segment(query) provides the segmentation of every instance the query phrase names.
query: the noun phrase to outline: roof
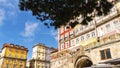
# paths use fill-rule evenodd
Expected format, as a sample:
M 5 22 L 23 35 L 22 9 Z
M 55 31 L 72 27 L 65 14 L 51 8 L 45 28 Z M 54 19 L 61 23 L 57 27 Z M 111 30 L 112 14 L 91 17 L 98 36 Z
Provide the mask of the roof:
M 48 46 L 44 46 L 46 45 L 42 43 L 38 43 L 34 45 L 33 48 L 37 46 L 41 46 L 46 47 Z
M 6 47 L 10 47 L 18 49 L 27 50 L 28 52 L 28 49 L 23 46 L 12 44 L 3 44 L 3 45 L 2 49 Z
M 56 50 L 56 48 L 46 46 L 46 45 L 42 43 L 38 43 L 34 45 L 33 48 L 37 46 L 40 46 L 52 49 L 52 50 Z
M 58 52 L 58 49 L 54 49 L 51 53 L 53 53 Z

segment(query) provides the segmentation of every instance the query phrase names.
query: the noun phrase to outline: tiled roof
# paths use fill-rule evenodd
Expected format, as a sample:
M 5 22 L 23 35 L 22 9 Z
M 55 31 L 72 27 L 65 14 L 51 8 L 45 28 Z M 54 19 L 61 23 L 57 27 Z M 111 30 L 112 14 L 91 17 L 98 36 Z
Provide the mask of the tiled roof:
M 46 44 L 41 43 L 37 43 L 37 45 L 36 43 L 34 47 L 33 45 L 33 48 L 37 46 L 39 46 L 48 47 L 44 45 Z
M 12 44 L 4 44 L 2 49 L 5 47 L 10 47 L 20 49 L 29 50 L 23 46 Z
M 49 47 L 42 43 L 38 43 L 34 45 L 33 48 L 37 46 L 43 46 L 44 47 L 53 49 L 53 47 Z

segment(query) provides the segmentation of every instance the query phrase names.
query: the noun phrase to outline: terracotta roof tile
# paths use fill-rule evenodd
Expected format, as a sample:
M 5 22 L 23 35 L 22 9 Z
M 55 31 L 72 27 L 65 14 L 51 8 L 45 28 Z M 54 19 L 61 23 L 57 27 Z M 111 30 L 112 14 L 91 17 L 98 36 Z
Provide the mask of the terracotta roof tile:
M 15 48 L 28 50 L 28 49 L 23 46 L 12 44 L 4 44 L 2 49 L 5 47 L 11 47 Z

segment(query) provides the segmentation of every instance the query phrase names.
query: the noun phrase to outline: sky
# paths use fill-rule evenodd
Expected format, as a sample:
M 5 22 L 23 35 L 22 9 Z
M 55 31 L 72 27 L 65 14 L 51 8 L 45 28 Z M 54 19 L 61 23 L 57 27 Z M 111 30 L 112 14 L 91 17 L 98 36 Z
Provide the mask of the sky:
M 3 44 L 8 43 L 16 44 L 18 45 L 25 46 L 29 50 L 27 58 L 30 59 L 32 56 L 32 48 L 35 44 L 40 43 L 42 43 L 46 45 L 47 46 L 57 48 L 58 43 L 57 30 L 55 30 L 52 26 L 51 28 L 47 28 L 42 22 L 38 20 L 33 16 L 32 15 L 30 11 L 29 12 L 21 11 L 19 10 L 18 1 L 20 0 L 0 0 L 0 49 L 2 48 Z

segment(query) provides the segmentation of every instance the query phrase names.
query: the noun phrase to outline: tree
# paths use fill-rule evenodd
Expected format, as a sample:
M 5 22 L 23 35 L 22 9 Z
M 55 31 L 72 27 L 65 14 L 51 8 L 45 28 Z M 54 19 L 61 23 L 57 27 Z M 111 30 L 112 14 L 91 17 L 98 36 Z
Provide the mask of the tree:
M 84 24 L 88 24 L 89 21 L 93 20 L 93 19 L 95 15 L 98 16 L 104 15 L 108 14 L 108 13 L 112 7 L 113 6 L 112 2 L 110 2 L 106 0 L 20 0 L 19 3 L 19 7 L 21 11 L 32 11 L 32 15 L 34 16 L 41 21 L 43 21 L 45 25 L 48 26 L 54 26 L 55 28 L 59 28 L 60 26 L 67 25 L 71 25 L 69 26 L 73 27 L 78 24 L 80 23 L 84 25 Z M 78 22 L 79 19 L 78 18 L 81 14 L 81 20 L 82 18 L 81 22 Z M 51 22 L 44 22 L 44 21 L 48 20 Z M 70 22 L 70 20 L 75 20 L 72 22 Z M 92 13 L 97 12 L 94 14 Z

